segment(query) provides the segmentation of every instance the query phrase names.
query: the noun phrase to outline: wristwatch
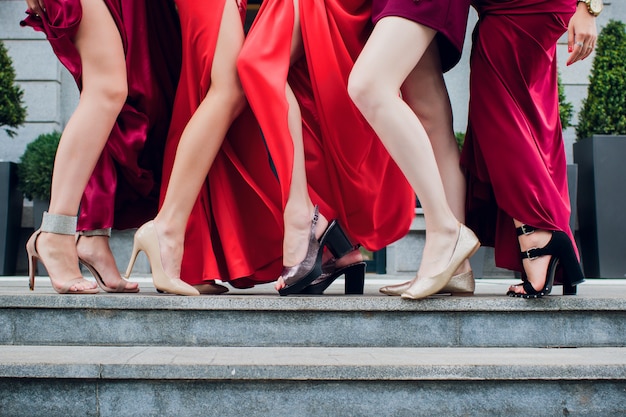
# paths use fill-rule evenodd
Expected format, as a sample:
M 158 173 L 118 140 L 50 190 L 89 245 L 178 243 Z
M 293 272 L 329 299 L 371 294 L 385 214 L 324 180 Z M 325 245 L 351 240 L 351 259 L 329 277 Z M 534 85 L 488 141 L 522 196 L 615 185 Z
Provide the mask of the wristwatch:
M 581 2 L 586 4 L 589 12 L 592 15 L 597 17 L 601 12 L 603 8 L 603 1 L 601 0 L 578 0 L 577 3 Z

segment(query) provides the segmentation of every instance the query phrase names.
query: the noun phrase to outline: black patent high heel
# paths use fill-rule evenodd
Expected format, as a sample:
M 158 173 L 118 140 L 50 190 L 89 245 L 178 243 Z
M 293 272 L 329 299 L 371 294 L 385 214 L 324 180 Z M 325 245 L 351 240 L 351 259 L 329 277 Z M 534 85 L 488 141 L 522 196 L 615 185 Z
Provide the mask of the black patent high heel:
M 565 232 L 559 231 L 552 231 L 552 236 L 549 242 L 542 248 L 532 248 L 526 251 L 521 252 L 521 258 L 532 260 L 542 256 L 552 255 L 547 269 L 545 284 L 541 290 L 536 290 L 528 280 L 524 280 L 521 284 L 526 294 L 521 294 L 509 290 L 506 294 L 512 297 L 531 298 L 539 298 L 550 294 L 553 286 L 555 274 L 559 264 L 564 270 L 564 293 L 572 294 L 572 290 L 577 285 L 585 281 L 569 236 Z M 518 236 L 532 233 L 537 229 L 527 225 L 523 225 L 516 229 Z

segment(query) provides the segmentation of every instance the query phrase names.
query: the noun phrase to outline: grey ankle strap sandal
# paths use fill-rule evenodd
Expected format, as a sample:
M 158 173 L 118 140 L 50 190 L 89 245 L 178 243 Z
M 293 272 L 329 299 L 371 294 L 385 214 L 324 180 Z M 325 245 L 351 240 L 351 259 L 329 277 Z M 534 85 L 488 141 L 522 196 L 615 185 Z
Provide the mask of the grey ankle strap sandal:
M 51 214 L 46 211 L 43 214 L 42 222 L 40 229 L 42 232 L 46 232 L 58 234 L 69 235 L 73 235 L 76 233 L 77 217 L 75 216 L 70 216 L 54 214 Z

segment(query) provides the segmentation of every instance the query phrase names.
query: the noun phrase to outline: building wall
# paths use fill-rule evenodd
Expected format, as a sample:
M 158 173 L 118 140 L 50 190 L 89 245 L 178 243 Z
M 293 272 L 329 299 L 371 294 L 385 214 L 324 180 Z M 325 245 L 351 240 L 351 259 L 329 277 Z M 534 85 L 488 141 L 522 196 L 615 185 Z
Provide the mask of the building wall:
M 12 139 L 0 130 L 0 160 L 18 161 L 27 143 L 33 140 L 40 134 L 62 129 L 75 107 L 78 99 L 78 93 L 73 79 L 57 60 L 44 36 L 28 28 L 19 27 L 19 21 L 23 18 L 26 5 L 25 0 L 0 0 L 0 39 L 4 41 L 13 60 L 18 83 L 24 90 L 25 101 L 28 108 L 27 123 L 18 130 L 18 136 Z M 445 75 L 453 107 L 455 131 L 465 131 L 467 117 L 470 35 L 476 20 L 476 13 L 472 10 L 470 16 L 463 56 L 459 65 Z M 572 102 L 576 112 L 580 107 L 581 101 L 585 97 L 592 60 L 588 59 L 568 68 L 564 65 L 567 55 L 567 38 L 565 34 L 558 43 L 558 56 L 562 80 L 568 101 Z M 611 18 L 626 21 L 626 0 L 614 0 L 605 4 L 605 9 L 598 21 L 600 28 Z M 569 161 L 571 161 L 571 145 L 574 139 L 574 128 L 570 128 L 565 131 L 566 149 Z M 578 120 L 575 112 L 573 122 Z

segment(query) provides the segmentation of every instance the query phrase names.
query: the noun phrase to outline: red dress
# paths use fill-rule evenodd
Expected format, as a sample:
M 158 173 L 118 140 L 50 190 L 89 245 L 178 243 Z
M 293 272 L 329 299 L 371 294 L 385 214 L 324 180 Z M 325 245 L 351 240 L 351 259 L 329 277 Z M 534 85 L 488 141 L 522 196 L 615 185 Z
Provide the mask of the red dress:
M 126 56 L 128 98 L 119 115 L 83 195 L 77 230 L 89 230 L 112 227 L 120 229 L 136 227 L 155 216 L 158 204 L 158 195 L 163 151 L 180 63 L 178 43 L 171 40 L 178 31 L 175 11 L 168 0 L 149 1 L 121 0 L 104 0 L 119 31 Z M 30 26 L 45 33 L 55 53 L 61 62 L 71 73 L 80 90 L 82 86 L 82 68 L 79 54 L 73 43 L 82 15 L 80 0 L 45 1 L 46 13 L 42 19 L 31 13 L 21 24 Z M 161 37 L 164 32 L 171 34 L 168 39 Z
M 474 1 L 480 17 L 474 39 L 471 60 L 469 122 L 461 162 L 468 174 L 467 211 L 467 223 L 476 233 L 483 244 L 495 247 L 496 266 L 522 271 L 519 246 L 513 218 L 540 229 L 566 231 L 574 243 L 569 225 L 570 211 L 566 172 L 566 163 L 558 105 L 556 49 L 557 40 L 567 30 L 567 23 L 575 10 L 575 0 L 513 0 L 505 2 L 494 0 Z
M 395 16 L 402 17 L 424 25 L 437 31 L 436 40 L 438 45 L 443 71 L 448 71 L 458 63 L 462 52 L 470 4 L 470 0 L 372 0 L 372 19 L 375 24 L 384 17 Z
M 305 55 L 290 68 L 290 47 L 294 17 L 293 0 L 265 0 L 249 33 L 239 58 L 238 67 L 243 86 L 251 106 L 261 126 L 280 181 L 283 208 L 288 198 L 293 161 L 293 144 L 287 125 L 288 105 L 285 94 L 285 85 L 288 79 L 301 107 L 307 174 L 311 198 L 326 218 L 337 218 L 352 240 L 371 250 L 379 249 L 406 235 L 414 214 L 415 196 L 402 174 L 368 124 L 353 104 L 347 92 L 347 80 L 352 67 L 372 28 L 369 2 L 362 0 L 299 0 L 299 11 Z
M 219 279 L 239 288 L 247 288 L 255 284 L 276 280 L 282 269 L 282 212 L 280 208 L 280 192 L 277 180 L 271 169 L 267 152 L 257 123 L 248 107 L 232 125 L 212 166 L 190 216 L 187 227 L 181 277 L 185 282 L 194 285 Z M 234 0 L 213 0 L 209 7 L 206 0 L 176 0 L 180 19 L 183 43 L 183 62 L 165 151 L 161 195 L 163 199 L 171 173 L 178 144 L 183 130 L 209 89 L 212 63 L 225 2 Z M 239 5 L 243 20 L 245 12 L 245 2 Z

